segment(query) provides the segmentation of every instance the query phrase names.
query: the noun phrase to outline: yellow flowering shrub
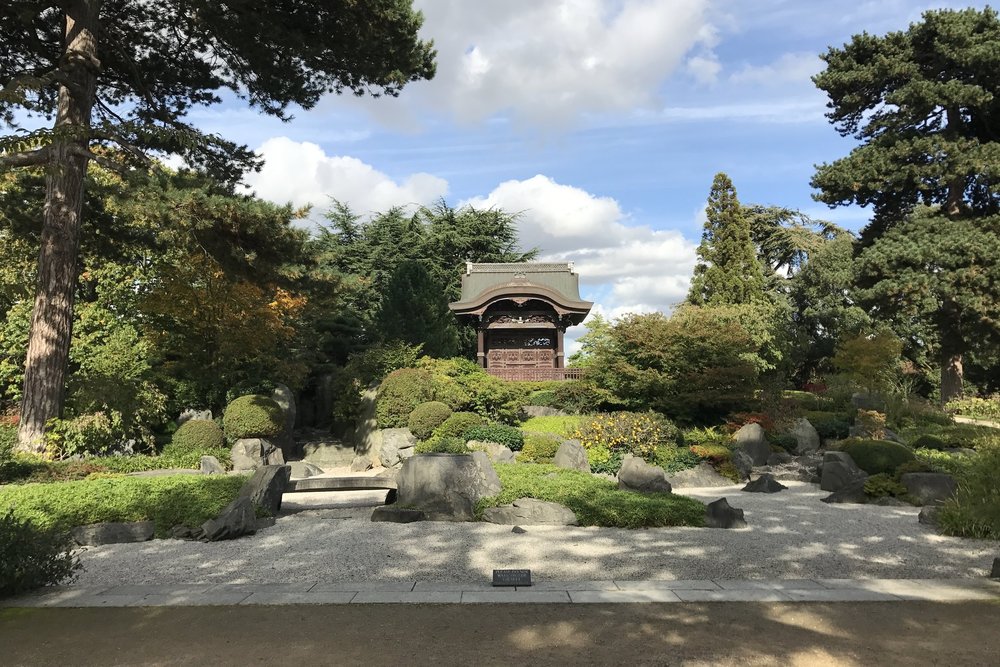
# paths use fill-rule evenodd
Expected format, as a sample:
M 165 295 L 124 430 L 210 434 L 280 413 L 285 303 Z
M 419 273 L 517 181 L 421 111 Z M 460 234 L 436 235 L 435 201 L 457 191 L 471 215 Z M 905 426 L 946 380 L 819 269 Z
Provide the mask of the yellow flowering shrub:
M 573 435 L 589 450 L 606 450 L 612 458 L 615 454 L 620 459 L 624 454 L 629 453 L 647 460 L 652 460 L 657 446 L 669 444 L 676 445 L 679 432 L 675 425 L 661 415 L 651 412 L 641 413 L 621 411 L 617 412 L 596 414 L 582 422 Z

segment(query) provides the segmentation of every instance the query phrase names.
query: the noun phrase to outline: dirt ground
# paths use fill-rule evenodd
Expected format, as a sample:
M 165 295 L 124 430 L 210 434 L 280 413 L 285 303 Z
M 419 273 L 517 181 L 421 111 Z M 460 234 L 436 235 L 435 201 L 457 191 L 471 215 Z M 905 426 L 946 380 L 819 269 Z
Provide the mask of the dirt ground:
M 993 602 L 942 603 L 891 602 L 883 603 L 752 603 L 569 605 L 374 605 L 12 609 L 0 610 L 0 665 L 238 665 L 261 664 L 352 665 L 613 665 L 937 665 L 960 666 L 1000 664 L 1000 604 Z

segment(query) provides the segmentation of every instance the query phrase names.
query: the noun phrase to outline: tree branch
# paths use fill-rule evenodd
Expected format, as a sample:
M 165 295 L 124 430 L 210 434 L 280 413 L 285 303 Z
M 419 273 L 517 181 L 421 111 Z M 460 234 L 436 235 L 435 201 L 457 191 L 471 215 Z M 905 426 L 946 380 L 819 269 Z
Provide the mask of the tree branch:
M 0 155 L 0 168 L 12 168 L 34 166 L 45 164 L 49 160 L 50 154 L 50 150 L 47 146 L 36 150 L 7 154 Z
M 75 145 L 70 150 L 71 154 L 91 160 L 102 167 L 121 175 L 125 175 L 129 173 L 128 167 L 119 163 L 102 156 L 96 154 L 84 147 Z

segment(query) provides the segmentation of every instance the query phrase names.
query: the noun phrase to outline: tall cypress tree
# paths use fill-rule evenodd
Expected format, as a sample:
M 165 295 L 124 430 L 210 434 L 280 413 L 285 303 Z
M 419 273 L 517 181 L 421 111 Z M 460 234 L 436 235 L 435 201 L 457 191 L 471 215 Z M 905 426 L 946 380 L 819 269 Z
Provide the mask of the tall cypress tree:
M 376 318 L 377 333 L 384 341 L 397 340 L 413 345 L 422 344 L 424 353 L 434 357 L 448 357 L 456 355 L 459 350 L 458 332 L 454 315 L 450 312 L 444 289 L 434 281 L 423 264 L 413 260 L 406 260 L 398 265 L 392 274 Z
M 698 251 L 699 262 L 696 266 L 687 302 L 697 305 L 727 305 L 757 303 L 766 301 L 763 272 L 751 236 L 750 224 L 739 201 L 731 179 L 723 172 L 715 176 L 709 196 L 706 213 L 707 217 Z

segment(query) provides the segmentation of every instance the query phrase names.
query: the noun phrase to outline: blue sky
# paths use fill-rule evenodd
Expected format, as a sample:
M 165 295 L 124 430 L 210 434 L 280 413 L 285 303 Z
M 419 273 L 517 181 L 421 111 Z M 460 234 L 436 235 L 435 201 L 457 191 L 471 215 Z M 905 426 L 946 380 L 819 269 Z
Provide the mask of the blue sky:
M 669 308 L 685 295 L 703 219 L 703 206 L 715 172 L 729 173 L 743 202 L 790 206 L 857 230 L 866 222 L 865 210 L 830 210 L 812 200 L 809 184 L 814 165 L 847 154 L 854 142 L 839 136 L 823 116 L 825 99 L 808 78 L 821 69 L 820 53 L 862 31 L 878 34 L 904 28 L 926 9 L 969 6 L 963 3 L 886 0 L 875 2 L 780 0 L 512 0 L 493 2 L 417 0 L 426 20 L 422 36 L 435 40 L 440 54 L 436 80 L 411 84 L 398 99 L 325 98 L 313 111 L 298 110 L 291 124 L 265 118 L 236 101 L 194 114 L 196 124 L 257 148 L 268 161 L 264 171 L 247 179 L 258 195 L 278 202 L 311 203 L 321 210 L 331 196 L 346 201 L 363 214 L 393 206 L 427 204 L 443 196 L 451 205 L 470 203 L 521 212 L 520 229 L 525 245 L 538 245 L 546 258 L 576 261 L 586 295 L 606 314 Z

